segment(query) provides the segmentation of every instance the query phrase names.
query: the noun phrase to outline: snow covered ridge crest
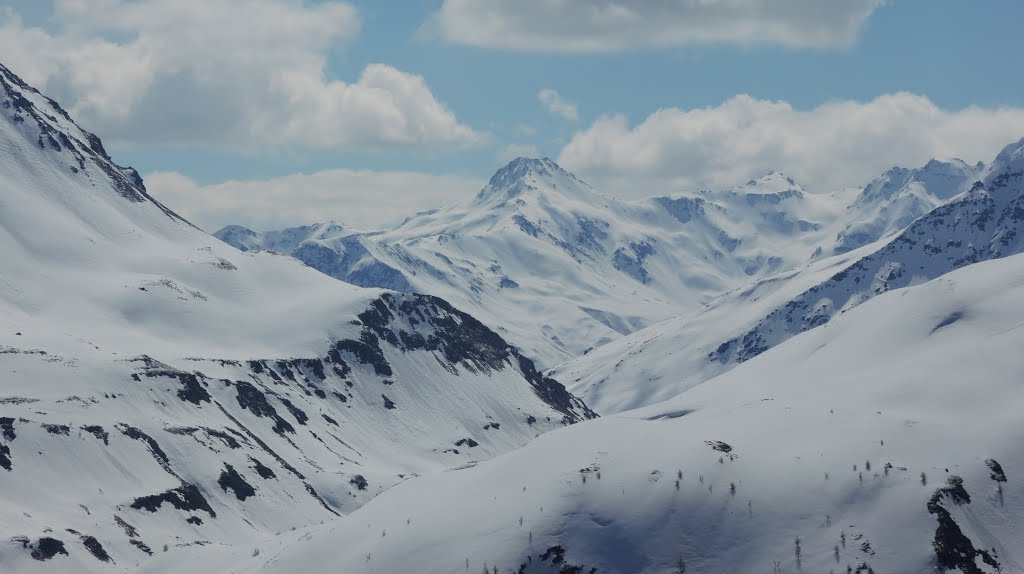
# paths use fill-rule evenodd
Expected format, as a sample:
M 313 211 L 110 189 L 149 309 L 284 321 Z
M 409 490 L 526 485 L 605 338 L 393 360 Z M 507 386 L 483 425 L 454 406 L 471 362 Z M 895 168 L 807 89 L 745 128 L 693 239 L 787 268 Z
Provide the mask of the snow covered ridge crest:
M 141 177 L 134 168 L 118 166 L 107 153 L 99 137 L 80 128 L 57 102 L 42 94 L 0 63 L 0 109 L 17 128 L 27 142 L 51 153 L 63 167 L 91 182 L 98 178 L 102 179 L 124 198 L 133 202 L 150 202 L 162 210 L 167 216 L 182 222 L 186 221 L 149 195 Z M 11 142 L 15 147 L 20 144 Z

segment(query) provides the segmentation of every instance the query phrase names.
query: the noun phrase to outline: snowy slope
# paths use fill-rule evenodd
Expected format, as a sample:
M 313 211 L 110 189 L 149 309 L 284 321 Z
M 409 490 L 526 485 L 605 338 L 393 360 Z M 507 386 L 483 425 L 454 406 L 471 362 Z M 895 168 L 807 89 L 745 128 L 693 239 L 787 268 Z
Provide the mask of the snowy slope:
M 1024 572 L 1024 460 L 1021 455 L 1024 356 L 1019 351 L 1024 314 L 1024 255 L 974 265 L 922 285 L 888 292 L 668 402 L 551 432 L 524 448 L 473 467 L 408 481 L 333 524 L 258 540 L 239 548 L 205 547 L 171 551 L 144 565 L 143 572 L 156 574 L 184 569 L 197 572 L 480 572 L 485 566 L 504 572 L 670 573 L 681 558 L 690 572 L 865 572 L 931 573 L 941 566 L 967 573 Z
M 114 165 L 95 136 L 80 129 L 59 107 L 0 66 L 0 448 L 0 572 L 125 572 L 166 546 L 231 543 L 317 523 L 354 510 L 384 490 L 411 477 L 484 459 L 522 446 L 542 432 L 594 416 L 591 411 L 556 382 L 539 374 L 530 360 L 472 317 L 433 297 L 358 288 L 332 280 L 292 258 L 266 253 L 241 253 L 192 226 L 149 196 L 135 171 Z
M 851 252 L 787 271 L 726 294 L 698 313 L 664 322 L 554 369 L 554 375 L 601 412 L 615 412 L 663 400 L 719 374 L 804 331 L 811 329 L 879 294 L 927 280 L 975 262 L 1003 257 L 1024 251 L 1021 235 L 1024 227 L 1024 140 L 1007 146 L 974 186 L 918 219 L 899 234 Z
M 231 225 L 215 235 L 241 249 L 269 249 L 290 254 L 334 277 L 358 285 L 428 293 L 448 299 L 500 331 L 545 366 L 552 366 L 669 317 L 695 311 L 722 291 L 809 260 L 816 247 L 833 234 L 831 224 L 849 201 L 844 196 L 808 194 L 784 174 L 774 173 L 731 190 L 685 194 L 630 203 L 605 197 L 549 160 L 517 159 L 498 171 L 483 190 L 470 201 L 412 217 L 395 229 L 376 233 L 355 233 L 341 228 L 325 236 L 319 225 L 262 233 Z

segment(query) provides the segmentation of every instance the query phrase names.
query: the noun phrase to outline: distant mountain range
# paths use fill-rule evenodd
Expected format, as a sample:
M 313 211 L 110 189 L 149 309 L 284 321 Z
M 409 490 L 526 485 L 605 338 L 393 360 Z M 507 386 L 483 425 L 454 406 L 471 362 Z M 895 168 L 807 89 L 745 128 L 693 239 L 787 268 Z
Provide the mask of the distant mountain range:
M 958 173 L 960 163 L 932 163 L 920 170 L 889 173 L 858 196 L 849 190 L 832 194 L 810 194 L 782 173 L 772 173 L 734 189 L 694 193 L 630 202 L 605 197 L 549 160 L 519 158 L 498 171 L 482 191 L 470 201 L 411 217 L 393 230 L 360 233 L 335 222 L 264 232 L 229 225 L 213 235 L 242 250 L 268 250 L 293 256 L 324 273 L 354 285 L 433 294 L 448 299 L 494 327 L 546 367 L 552 367 L 667 318 L 695 313 L 724 291 L 822 257 L 821 245 L 830 245 L 828 253 L 846 251 L 855 242 L 871 242 L 897 231 L 899 222 L 923 214 L 964 185 L 970 171 L 963 167 L 961 177 L 942 178 L 947 172 Z

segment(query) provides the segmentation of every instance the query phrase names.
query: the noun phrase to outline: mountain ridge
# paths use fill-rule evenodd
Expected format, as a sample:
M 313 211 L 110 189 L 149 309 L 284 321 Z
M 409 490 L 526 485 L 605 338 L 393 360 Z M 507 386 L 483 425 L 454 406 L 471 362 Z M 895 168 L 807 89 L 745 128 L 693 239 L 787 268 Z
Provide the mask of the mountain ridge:
M 685 194 L 628 202 L 604 196 L 549 159 L 517 158 L 495 172 L 489 183 L 472 199 L 410 218 L 394 229 L 365 233 L 341 231 L 323 239 L 310 235 L 299 244 L 281 250 L 338 279 L 361 285 L 430 293 L 450 299 L 497 328 L 547 368 L 669 316 L 694 312 L 720 291 L 808 259 L 828 227 L 825 223 L 840 207 L 832 198 L 806 195 L 798 184 L 780 174 L 770 174 L 737 191 Z M 789 251 L 767 246 L 758 236 L 777 239 L 792 234 L 802 236 Z M 251 248 L 233 227 L 214 234 L 236 247 Z M 302 235 L 304 228 L 291 228 L 273 233 Z M 735 223 L 748 215 L 753 222 L 751 227 Z
M 941 276 L 966 265 L 1016 254 L 1024 250 L 1020 235 L 1024 228 L 1024 187 L 1021 174 L 1024 170 L 1024 140 L 1008 145 L 971 189 L 932 209 L 897 234 L 852 251 L 763 279 L 726 294 L 696 315 L 670 320 L 604 348 L 599 352 L 562 365 L 553 372 L 602 412 L 615 412 L 663 399 L 707 380 L 757 356 L 793 336 L 818 327 L 875 296 Z M 688 378 L 665 383 L 657 373 L 682 372 Z M 634 381 L 635 388 L 626 388 L 620 381 Z
M 234 543 L 335 518 L 354 511 L 384 491 L 414 477 L 468 465 L 524 445 L 541 434 L 597 415 L 495 332 L 440 298 L 356 287 L 330 279 L 293 258 L 266 252 L 240 252 L 204 233 L 148 195 L 134 171 L 119 168 L 106 156 L 98 137 L 87 135 L 50 101 L 3 70 L 0 117 L 0 250 L 5 255 L 0 281 L 0 490 L 6 494 L 0 513 L 0 571 L 124 572 L 167 547 Z

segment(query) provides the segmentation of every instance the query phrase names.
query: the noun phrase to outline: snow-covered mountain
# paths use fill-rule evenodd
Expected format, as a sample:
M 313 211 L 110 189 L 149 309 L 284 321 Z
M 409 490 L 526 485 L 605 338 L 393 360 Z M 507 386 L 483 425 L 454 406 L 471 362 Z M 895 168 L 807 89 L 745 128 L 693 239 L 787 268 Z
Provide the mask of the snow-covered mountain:
M 262 233 L 231 225 L 214 235 L 243 250 L 268 249 L 292 255 L 327 274 L 353 284 L 427 293 L 449 300 L 498 330 L 545 366 L 553 366 L 666 318 L 695 311 L 722 291 L 806 261 L 832 231 L 832 224 L 848 202 L 843 195 L 808 194 L 783 174 L 773 173 L 735 189 L 654 198 L 634 203 L 605 197 L 548 159 L 518 159 L 499 170 L 473 200 L 409 218 L 394 230 L 357 234 L 333 223 Z
M 1024 466 L 1019 441 L 1024 432 L 1020 328 L 1024 323 L 1024 254 L 971 266 L 925 284 L 885 293 L 818 329 L 800 335 L 721 376 L 664 403 L 551 432 L 519 450 L 475 466 L 405 482 L 340 520 L 237 547 L 188 547 L 159 555 L 142 570 L 152 574 L 184 570 L 196 572 L 481 572 L 555 573 L 668 574 L 684 563 L 687 572 L 758 573 L 769 572 L 891 572 L 918 574 L 951 570 L 970 574 L 1024 571 Z
M 267 250 L 282 253 L 288 253 L 295 249 L 304 242 L 314 240 L 321 241 L 333 236 L 342 234 L 347 230 L 339 224 L 333 221 L 323 224 L 319 224 L 262 233 L 256 232 L 240 226 L 228 226 L 220 230 L 217 235 L 221 240 L 243 251 L 260 250 Z
M 115 165 L 97 137 L 83 130 L 58 106 L 0 66 L 0 448 L 0 572 L 124 572 L 170 547 L 234 544 L 338 518 L 395 485 L 416 476 L 479 461 L 522 446 L 542 433 L 595 415 L 555 381 L 540 374 L 531 360 L 479 321 L 435 297 L 359 288 L 330 279 L 292 258 L 268 253 L 241 253 L 197 229 L 151 197 L 135 170 Z
M 970 166 L 959 160 L 944 162 L 933 160 L 921 168 L 915 169 L 893 167 L 867 185 L 848 208 L 841 218 L 846 225 L 838 232 L 832 254 L 844 253 L 882 239 L 902 230 L 918 218 L 954 196 L 968 189 L 984 172 L 984 164 L 980 162 L 974 166 Z
M 556 369 L 555 375 L 602 412 L 614 412 L 663 400 L 719 374 L 771 348 L 794 335 L 813 328 L 881 293 L 932 279 L 966 265 L 1019 253 L 1024 249 L 1021 237 L 1024 230 L 1024 139 L 1005 148 L 971 188 L 922 216 L 899 234 L 851 252 L 798 267 L 725 294 L 699 313 L 663 322 Z
M 892 170 L 862 190 L 820 196 L 776 172 L 733 189 L 627 202 L 602 196 L 549 160 L 515 160 L 470 201 L 412 217 L 394 229 L 367 233 L 331 223 L 265 233 L 230 226 L 218 234 L 230 247 L 194 227 L 151 196 L 136 171 L 114 164 L 97 137 L 79 128 L 60 107 L 0 67 L 0 572 L 409 572 L 626 573 L 709 572 L 928 572 L 951 568 L 968 574 L 1024 571 L 1024 474 L 1020 331 L 1024 321 L 1024 140 L 1007 147 L 989 167 L 933 162 L 918 170 Z M 527 357 L 537 354 L 549 365 L 577 356 L 554 371 L 569 391 Z

